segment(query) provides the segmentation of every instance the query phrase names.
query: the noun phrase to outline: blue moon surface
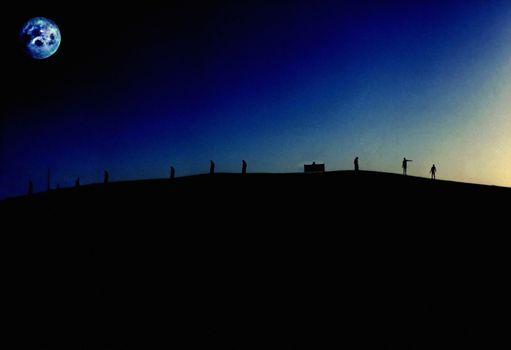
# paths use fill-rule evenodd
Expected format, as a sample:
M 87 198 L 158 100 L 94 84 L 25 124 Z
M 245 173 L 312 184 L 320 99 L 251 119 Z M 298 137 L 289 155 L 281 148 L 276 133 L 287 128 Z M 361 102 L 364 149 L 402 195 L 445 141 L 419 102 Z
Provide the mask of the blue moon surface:
M 44 59 L 49 57 L 57 51 L 61 42 L 61 33 L 56 23 L 49 19 L 44 17 L 36 17 L 27 21 L 23 26 L 20 33 L 20 39 L 26 53 L 31 57 L 35 59 Z

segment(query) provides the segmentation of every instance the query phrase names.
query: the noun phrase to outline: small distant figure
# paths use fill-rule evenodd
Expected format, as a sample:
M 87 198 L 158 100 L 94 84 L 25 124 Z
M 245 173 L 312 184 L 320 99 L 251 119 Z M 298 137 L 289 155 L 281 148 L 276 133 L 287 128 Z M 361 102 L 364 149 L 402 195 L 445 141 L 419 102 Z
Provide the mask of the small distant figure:
M 247 164 L 245 160 L 242 160 L 242 174 L 246 174 L 247 168 Z
M 33 184 L 31 180 L 30 179 L 28 186 L 28 195 L 32 195 L 33 193 Z
M 407 164 L 408 162 L 412 162 L 414 160 L 409 160 L 404 157 L 402 162 L 403 174 L 403 175 L 407 175 Z
M 214 161 L 211 160 L 210 163 L 210 174 L 214 174 L 215 170 L 215 165 Z
M 436 168 L 435 164 L 433 164 L 430 170 L 431 176 L 432 179 L 436 179 Z
M 75 181 L 75 187 L 80 187 L 80 177 L 77 177 Z
M 170 179 L 174 179 L 175 177 L 175 170 L 173 166 L 171 166 L 170 169 Z
M 359 170 L 359 165 L 358 161 L 359 157 L 357 156 L 354 160 L 354 169 L 357 173 Z
M 104 184 L 107 184 L 109 181 L 109 173 L 106 169 L 104 172 Z

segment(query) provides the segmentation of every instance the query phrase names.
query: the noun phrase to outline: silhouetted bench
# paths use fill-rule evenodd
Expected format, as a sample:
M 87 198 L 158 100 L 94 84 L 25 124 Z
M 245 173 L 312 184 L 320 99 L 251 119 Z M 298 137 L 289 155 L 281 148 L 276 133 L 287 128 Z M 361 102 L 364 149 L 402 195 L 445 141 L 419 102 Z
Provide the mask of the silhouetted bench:
M 325 172 L 325 165 L 324 163 L 320 164 L 316 164 L 314 161 L 312 164 L 304 164 L 304 173 L 312 173 Z

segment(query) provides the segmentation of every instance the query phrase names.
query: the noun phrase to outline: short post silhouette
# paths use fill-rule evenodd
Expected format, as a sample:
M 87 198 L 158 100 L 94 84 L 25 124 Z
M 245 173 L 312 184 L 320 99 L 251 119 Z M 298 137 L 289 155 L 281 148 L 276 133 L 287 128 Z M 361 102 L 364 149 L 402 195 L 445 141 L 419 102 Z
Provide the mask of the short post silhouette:
M 80 177 L 78 176 L 75 181 L 75 187 L 79 187 L 80 185 Z
M 170 179 L 174 179 L 175 177 L 175 170 L 173 166 L 171 166 L 170 169 Z
M 359 157 L 357 156 L 354 160 L 354 169 L 357 173 L 359 170 L 359 165 L 358 161 Z
M 436 168 L 435 164 L 433 164 L 430 170 L 431 176 L 432 179 L 436 179 Z
M 210 174 L 214 174 L 215 170 L 215 164 L 213 160 L 211 160 L 210 163 Z
M 33 193 L 33 184 L 31 180 L 29 180 L 28 189 L 28 195 L 32 195 Z
M 244 160 L 242 160 L 242 174 L 246 174 L 247 168 L 247 162 Z
M 403 175 L 407 175 L 407 164 L 408 162 L 412 162 L 414 160 L 409 160 L 404 157 L 402 162 L 403 174 Z
M 109 181 L 109 172 L 106 170 L 104 170 L 104 184 L 107 184 Z

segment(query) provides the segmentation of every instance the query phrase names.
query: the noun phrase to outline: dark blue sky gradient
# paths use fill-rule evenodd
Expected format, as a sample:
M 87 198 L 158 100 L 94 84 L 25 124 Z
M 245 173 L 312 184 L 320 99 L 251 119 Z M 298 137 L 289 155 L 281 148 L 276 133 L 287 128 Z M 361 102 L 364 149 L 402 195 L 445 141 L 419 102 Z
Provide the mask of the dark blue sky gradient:
M 174 164 L 178 176 L 207 172 L 210 158 L 216 161 L 218 171 L 240 171 L 242 158 L 247 160 L 249 172 L 301 172 L 304 162 L 326 162 L 327 170 L 351 169 L 354 156 L 360 156 L 361 169 L 400 172 L 400 160 L 405 156 L 415 160 L 408 171 L 413 175 L 426 176 L 432 162 L 437 164 L 439 178 L 511 186 L 510 167 L 504 166 L 511 147 L 503 133 L 511 130 L 509 116 L 496 113 L 508 105 L 511 50 L 511 3 L 504 1 L 444 1 L 243 1 L 189 2 L 185 5 L 144 3 L 109 11 L 94 3 L 53 8 L 36 6 L 13 9 L 2 33 L 12 33 L 4 60 L 4 85 L 8 90 L 1 108 L 0 141 L 0 198 L 26 193 L 28 180 L 32 178 L 36 190 L 44 190 L 47 168 L 52 169 L 53 185 L 71 186 L 78 175 L 84 183 L 100 182 L 104 168 L 109 170 L 113 180 L 167 177 L 169 165 Z M 25 20 L 34 16 L 45 16 L 56 21 L 62 31 L 62 45 L 56 55 L 44 61 L 31 61 L 18 49 L 17 32 Z M 501 170 L 490 172 L 480 170 L 490 166 Z

